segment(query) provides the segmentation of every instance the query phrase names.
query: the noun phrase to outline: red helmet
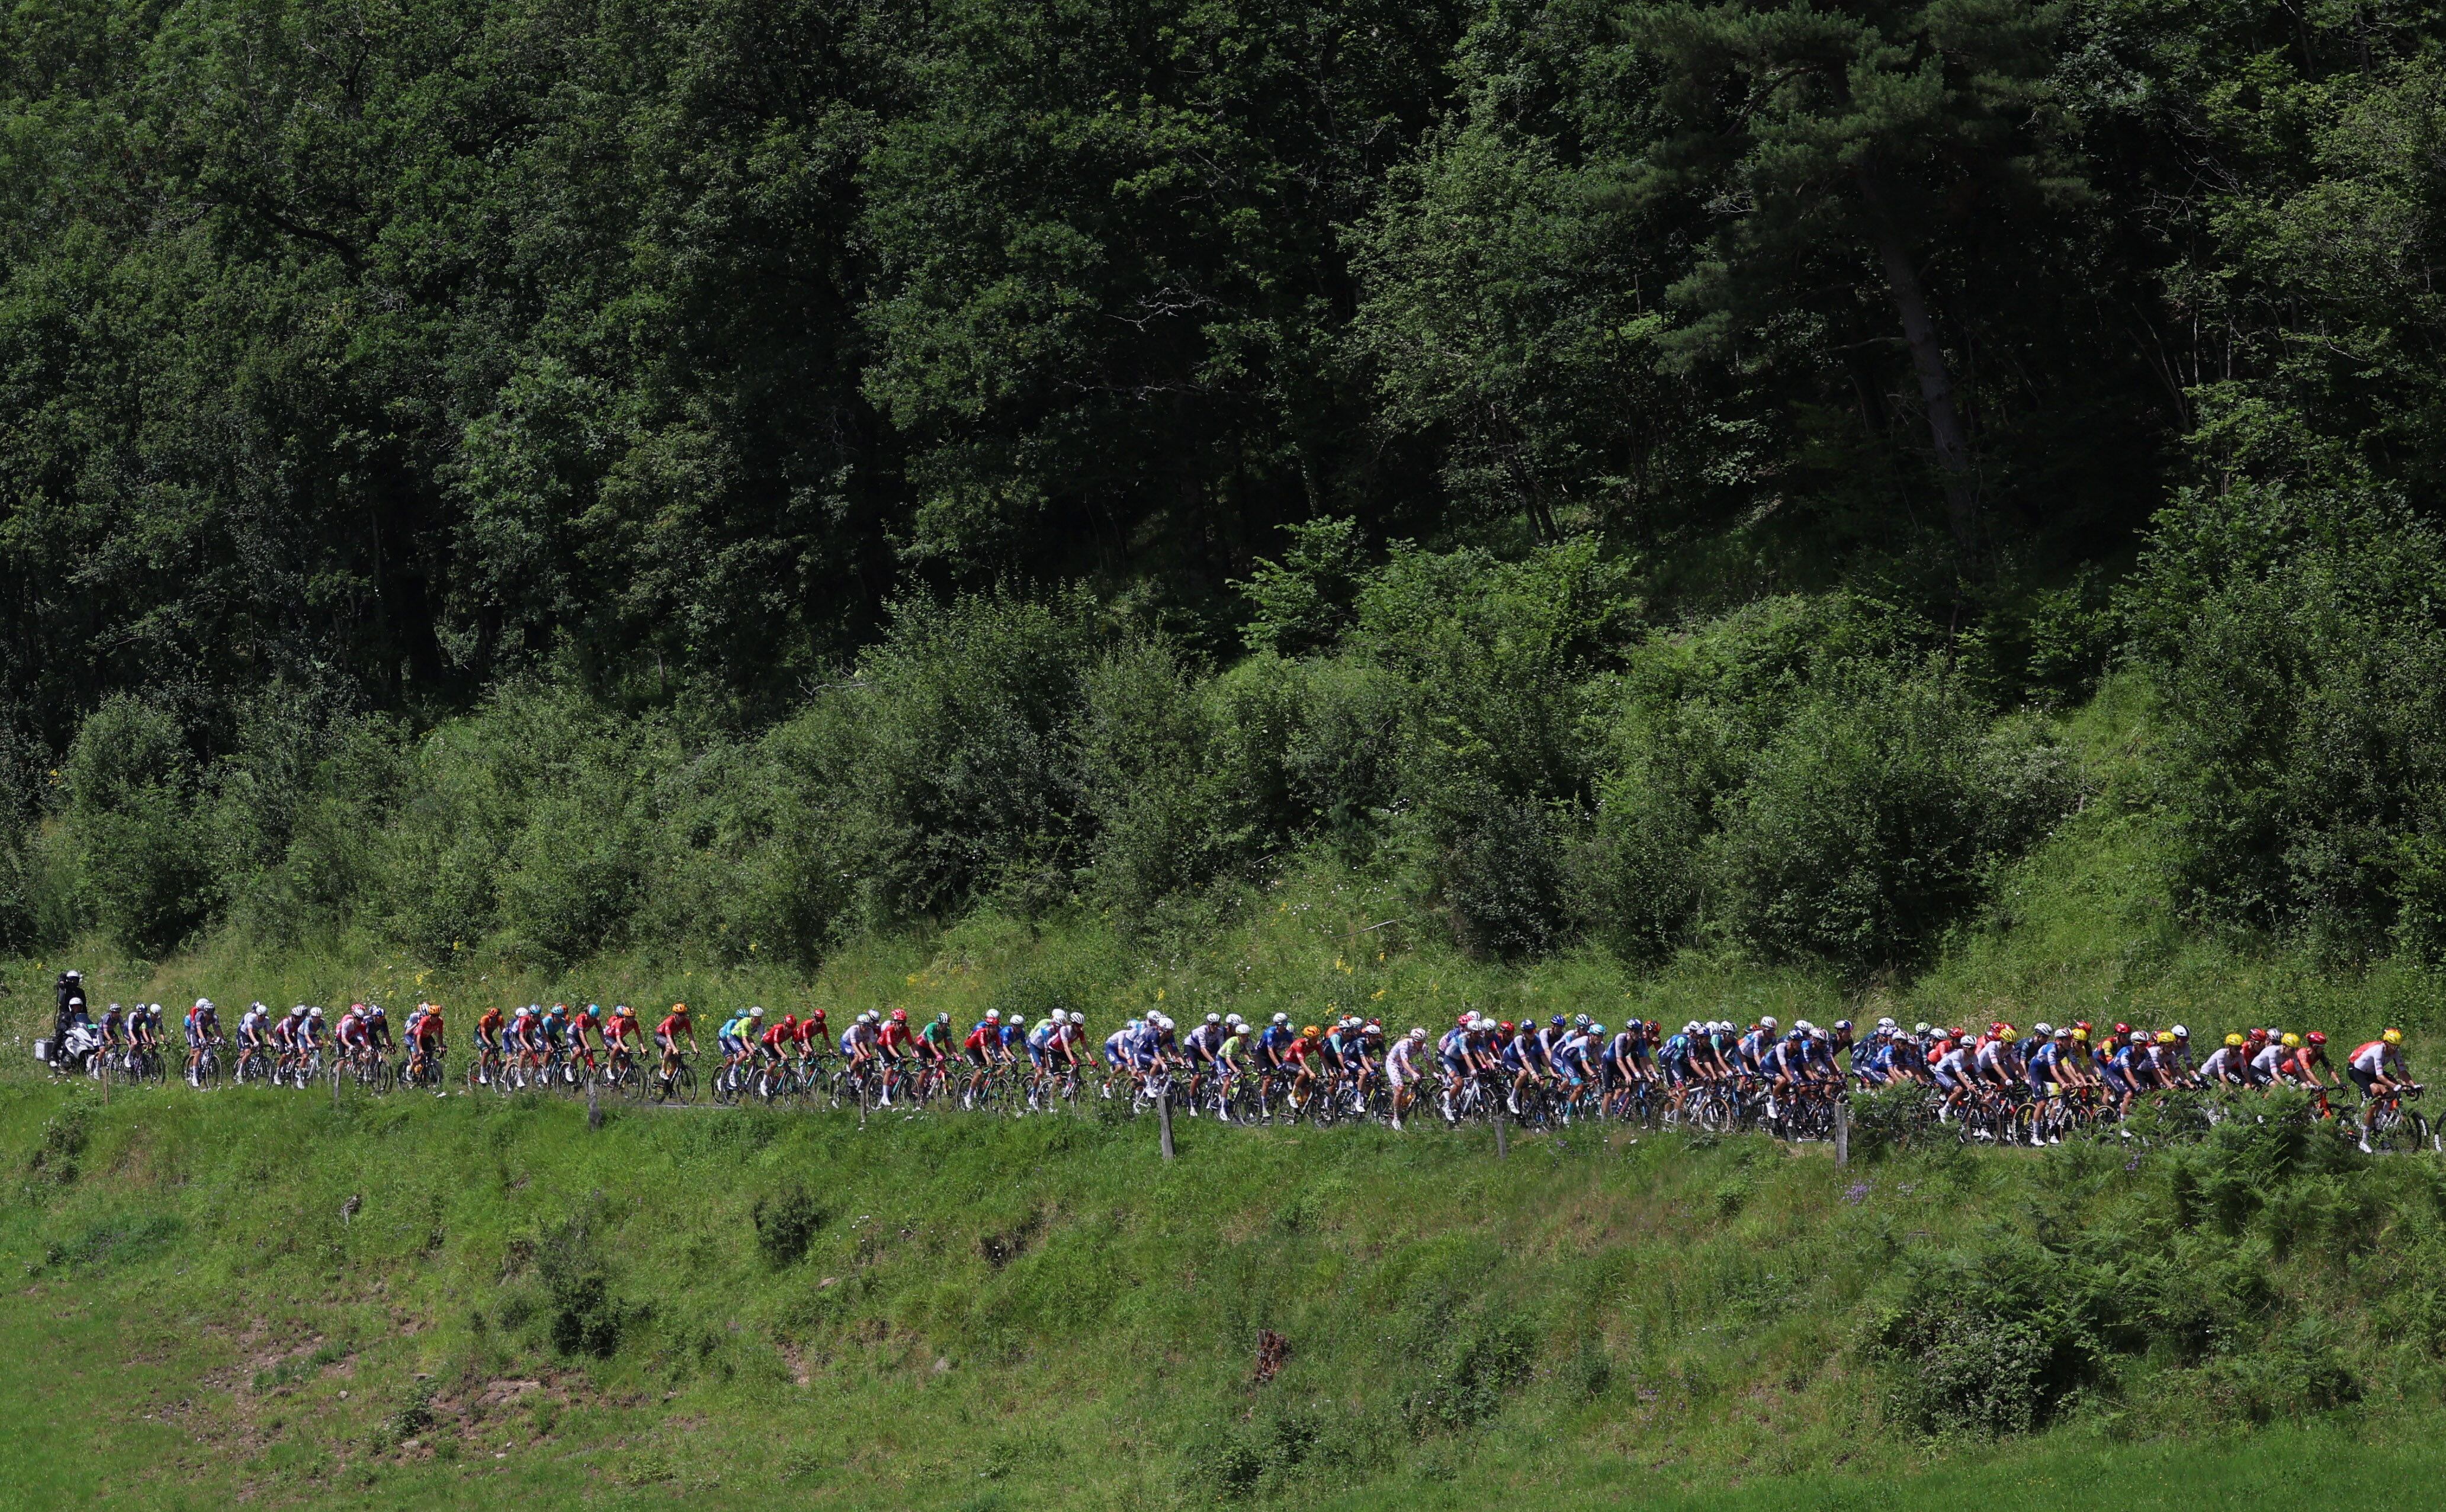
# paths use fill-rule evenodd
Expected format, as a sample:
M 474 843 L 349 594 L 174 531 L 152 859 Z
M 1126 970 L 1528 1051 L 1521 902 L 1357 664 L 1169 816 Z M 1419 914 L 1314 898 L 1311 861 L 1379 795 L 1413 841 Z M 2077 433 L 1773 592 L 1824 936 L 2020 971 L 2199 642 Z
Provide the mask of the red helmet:
M 2129 1035 L 2132 1031 L 2129 1023 L 2117 1022 L 2114 1028 L 2114 1032 L 2117 1035 Z
M 2093 1027 L 2089 1021 L 2076 1021 L 2074 1028 L 2084 1033 L 2091 1031 Z
M 2267 1037 L 2267 1030 L 2263 1028 L 2253 1028 L 2248 1031 L 2248 1039 L 2254 1043 L 2264 1043 Z
M 1991 1036 L 2002 1037 L 2008 1035 L 2012 1032 L 2012 1026 L 2003 1021 L 1993 1021 L 1990 1026 L 1989 1032 Z
M 1514 1031 L 1515 1026 L 1510 1021 L 1503 1021 L 1498 1024 L 1498 1031 L 1505 1033 L 1510 1033 Z
M 893 1021 L 896 1023 L 906 1023 L 908 1015 L 905 1009 L 894 1009 L 891 1015 Z
M 2305 1039 L 2308 1044 L 2316 1046 L 2326 1044 L 2326 1036 L 2321 1031 L 2313 1030 L 2306 1034 Z
M 823 1021 L 826 1017 L 826 1011 L 821 1006 L 812 1010 L 807 1016 L 809 1021 Z
M 1467 1029 L 1471 1024 L 1470 1014 L 1464 1013 L 1456 1019 L 1457 1028 Z

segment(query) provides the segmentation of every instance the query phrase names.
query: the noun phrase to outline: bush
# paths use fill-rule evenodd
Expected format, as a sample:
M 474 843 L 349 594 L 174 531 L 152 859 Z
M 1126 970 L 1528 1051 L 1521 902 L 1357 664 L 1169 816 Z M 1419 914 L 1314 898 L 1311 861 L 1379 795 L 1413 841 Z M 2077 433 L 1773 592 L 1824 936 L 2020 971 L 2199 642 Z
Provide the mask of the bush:
M 803 1186 L 796 1183 L 776 1196 L 757 1199 L 751 1213 L 760 1251 L 768 1265 L 778 1270 L 792 1266 L 803 1257 L 815 1237 L 830 1219 L 828 1212 Z
M 67 799 L 64 829 L 82 909 L 102 931 L 131 951 L 158 956 L 171 951 L 208 917 L 219 897 L 204 828 L 198 822 L 197 767 L 176 719 L 166 711 L 124 697 L 106 701 L 81 728 L 63 768 Z
M 2068 765 L 2027 738 L 1986 740 L 1987 720 L 1958 684 L 1933 670 L 1918 673 L 1854 671 L 1811 698 L 1760 753 L 1710 846 L 1708 860 L 1723 918 L 1737 936 L 1767 958 L 1820 957 L 1857 971 L 1922 961 L 1947 929 L 1984 900 L 1996 867 L 2063 809 L 2072 796 Z
M 2427 957 L 2446 953 L 2446 538 L 2395 501 L 2361 489 L 2292 490 L 2271 486 L 2189 494 L 2158 517 L 2151 548 L 2124 606 L 2158 693 L 2163 761 L 2162 795 L 2177 848 L 2176 881 L 2186 901 L 2215 916 L 2311 936 L 2358 952 L 2394 944 Z

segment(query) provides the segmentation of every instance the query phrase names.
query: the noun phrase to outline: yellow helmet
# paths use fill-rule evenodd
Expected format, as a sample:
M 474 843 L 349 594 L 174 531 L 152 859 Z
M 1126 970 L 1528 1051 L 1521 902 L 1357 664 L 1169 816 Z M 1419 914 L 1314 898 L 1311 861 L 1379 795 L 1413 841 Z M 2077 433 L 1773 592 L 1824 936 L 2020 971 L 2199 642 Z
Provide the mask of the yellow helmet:
M 2224 1043 L 2228 1049 L 2243 1049 L 2246 1043 L 2243 1035 L 2237 1032 L 2233 1032 L 2225 1036 Z
M 2089 1030 L 2084 1028 L 2076 1027 L 2073 1031 L 2073 1036 L 2077 1042 L 2086 1043 L 2090 1037 Z
M 2299 1049 L 2302 1043 L 2301 1038 L 2297 1033 L 2288 1032 L 2283 1035 L 2281 1043 L 2287 1049 Z
M 1309 1025 L 1303 1029 L 1303 1037 L 1313 1040 L 1321 1036 L 1322 1031 L 1319 1026 Z
M 2383 1031 L 2381 1038 L 2384 1043 L 2391 1046 L 2400 1046 L 2403 1037 L 2402 1032 L 2399 1029 L 2389 1028 Z
M 2175 1042 L 2175 1037 L 2171 1030 L 2160 1030 L 2155 1037 L 2155 1043 L 2161 1046 L 2173 1046 Z

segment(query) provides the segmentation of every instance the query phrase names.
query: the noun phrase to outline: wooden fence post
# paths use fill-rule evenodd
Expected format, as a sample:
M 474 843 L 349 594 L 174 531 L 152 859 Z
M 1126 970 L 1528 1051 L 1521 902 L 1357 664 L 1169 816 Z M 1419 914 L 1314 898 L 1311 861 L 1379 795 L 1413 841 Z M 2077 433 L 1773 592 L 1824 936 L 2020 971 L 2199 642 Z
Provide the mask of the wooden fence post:
M 1834 1133 L 1835 1164 L 1840 1168 L 1848 1165 L 1849 1143 L 1849 1111 L 1848 1097 L 1838 1095 L 1834 1107 Z
M 1169 1163 L 1176 1158 L 1172 1113 L 1172 1099 L 1168 1083 L 1158 1100 L 1158 1121 L 1159 1142 L 1162 1159 Z

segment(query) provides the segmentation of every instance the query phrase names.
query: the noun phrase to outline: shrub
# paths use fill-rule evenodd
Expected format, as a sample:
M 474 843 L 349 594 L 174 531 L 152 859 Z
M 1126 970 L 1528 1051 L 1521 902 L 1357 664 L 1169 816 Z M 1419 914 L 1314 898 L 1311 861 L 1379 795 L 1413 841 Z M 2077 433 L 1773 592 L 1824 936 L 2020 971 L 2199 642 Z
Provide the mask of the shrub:
M 786 1269 L 803 1257 L 818 1232 L 829 1221 L 829 1214 L 802 1184 L 794 1184 L 777 1195 L 758 1199 L 751 1210 L 759 1249 L 768 1265 L 776 1269 Z
M 1943 932 L 1984 899 L 1997 863 L 2014 853 L 2069 800 L 2066 766 L 2044 758 L 2027 739 L 1985 740 L 1986 719 L 1958 684 L 1933 671 L 1915 673 L 1854 671 L 1811 698 L 1761 751 L 1711 844 L 1708 860 L 1723 917 L 1737 936 L 1768 958 L 1816 956 L 1857 970 L 1917 962 L 1930 952 Z
M 197 767 L 177 722 L 167 711 L 122 697 L 106 701 L 81 728 L 64 766 L 67 802 L 64 826 L 76 872 L 76 889 L 90 918 L 110 936 L 131 950 L 156 955 L 169 952 L 208 917 L 218 895 L 203 826 L 198 822 Z
M 2162 795 L 2177 848 L 2176 882 L 2187 902 L 2216 916 L 2311 935 L 2358 951 L 2393 943 L 2430 956 L 2446 947 L 2446 538 L 2394 500 L 2350 486 L 2323 491 L 2266 486 L 2186 495 L 2158 517 L 2150 551 L 2124 606 L 2158 693 L 2163 761 Z

